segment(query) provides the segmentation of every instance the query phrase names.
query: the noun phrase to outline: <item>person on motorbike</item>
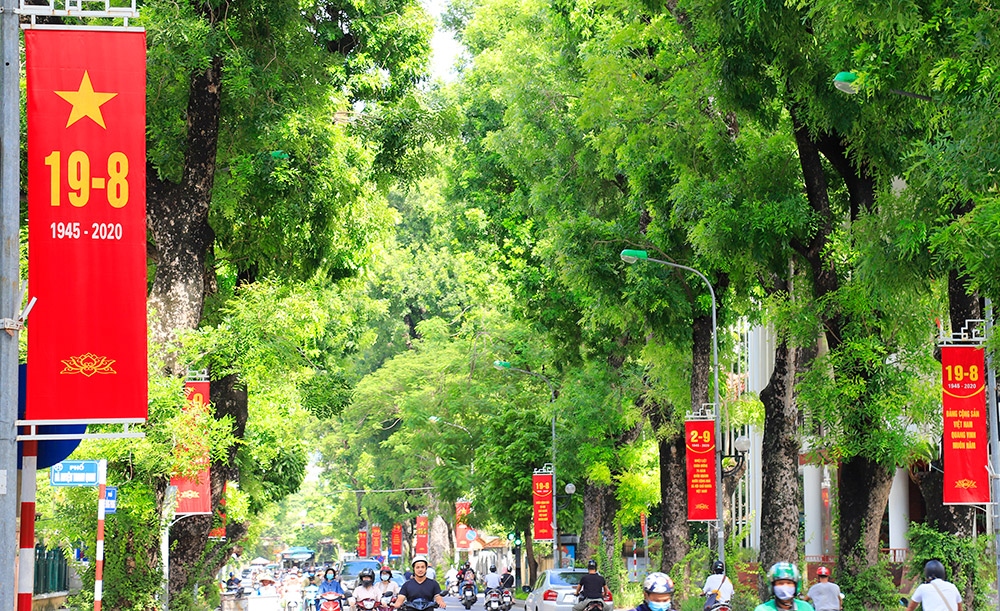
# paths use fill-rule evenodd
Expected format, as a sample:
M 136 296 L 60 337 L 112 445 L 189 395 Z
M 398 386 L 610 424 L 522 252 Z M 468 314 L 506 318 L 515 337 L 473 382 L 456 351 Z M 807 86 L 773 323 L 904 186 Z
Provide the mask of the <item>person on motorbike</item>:
M 352 593 L 352 609 L 357 611 L 363 608 L 362 601 L 367 600 L 373 600 L 377 605 L 380 600 L 380 593 L 375 583 L 375 577 L 374 570 L 370 568 L 365 568 L 359 574 L 358 583 Z
M 914 611 L 918 604 L 922 606 L 923 611 L 934 611 L 950 609 L 959 611 L 963 611 L 963 599 L 954 584 L 945 580 L 945 567 L 939 560 L 930 560 L 925 563 L 924 572 L 924 583 L 917 587 L 908 603 L 907 611 Z
M 319 587 L 318 594 L 316 601 L 316 607 L 318 611 L 322 604 L 322 599 L 324 594 L 339 594 L 339 597 L 345 597 L 345 594 L 339 581 L 336 580 L 336 571 L 332 568 L 327 568 L 324 578 Z
M 225 582 L 226 588 L 230 590 L 234 590 L 238 588 L 240 583 L 240 579 L 236 577 L 234 573 L 230 571 L 227 581 Z
M 810 603 L 794 598 L 799 594 L 801 586 L 801 576 L 796 565 L 789 562 L 778 562 L 771 566 L 767 573 L 772 598 L 758 605 L 754 611 L 786 610 L 807 611 L 815 611 Z
M 458 575 L 458 571 L 455 567 L 451 567 L 445 574 L 445 587 L 448 593 L 452 593 L 452 587 L 457 591 Z
M 842 607 L 842 599 L 839 586 L 831 581 L 830 576 L 830 568 L 821 565 L 817 570 L 817 576 L 818 582 L 812 585 L 803 598 L 813 604 L 817 611 L 839 611 Z
M 287 608 L 291 602 L 297 605 L 302 602 L 302 582 L 297 569 L 292 569 L 282 582 L 281 594 L 283 602 L 283 607 Z
M 632 611 L 667 611 L 672 608 L 672 595 L 674 591 L 674 585 L 671 578 L 667 574 L 660 572 L 653 572 L 646 576 L 642 584 L 644 600 Z
M 260 596 L 278 596 L 278 592 L 275 580 L 270 574 L 265 573 L 260 577 L 259 582 L 260 584 L 256 593 Z
M 587 565 L 588 573 L 582 576 L 576 587 L 574 594 L 580 599 L 573 607 L 573 611 L 583 611 L 587 604 L 595 600 L 601 601 L 603 606 L 605 596 L 610 596 L 611 593 L 607 586 L 605 578 L 597 572 L 597 562 L 592 558 Z
M 467 583 L 471 584 L 474 592 L 478 597 L 478 585 L 476 579 L 476 572 L 471 567 L 470 563 L 466 562 L 463 568 L 462 575 L 462 585 L 460 585 L 460 593 L 464 589 L 464 585 Z
M 515 579 L 512 573 L 512 567 L 506 566 L 502 575 L 501 576 L 501 588 L 513 588 L 515 584 Z
M 392 570 L 390 566 L 386 565 L 380 569 L 379 580 L 376 586 L 380 600 L 386 597 L 386 594 L 390 594 L 393 601 L 399 594 L 399 586 L 396 582 L 392 580 Z
M 501 584 L 501 577 L 497 572 L 497 568 L 494 564 L 489 567 L 489 572 L 484 578 L 484 583 L 487 593 L 491 590 L 500 588 Z
M 393 605 L 396 610 L 402 607 L 406 601 L 413 601 L 419 599 L 436 602 L 440 609 L 446 609 L 446 604 L 442 596 L 442 591 L 438 582 L 427 578 L 427 572 L 428 562 L 424 556 L 415 556 L 411 564 L 414 576 L 403 584 Z
M 715 592 L 715 603 L 730 603 L 734 592 L 734 587 L 732 583 L 725 574 L 725 566 L 722 560 L 717 559 L 712 566 L 712 574 L 708 576 L 702 589 L 702 594 L 708 597 Z M 710 606 L 706 602 L 706 607 Z

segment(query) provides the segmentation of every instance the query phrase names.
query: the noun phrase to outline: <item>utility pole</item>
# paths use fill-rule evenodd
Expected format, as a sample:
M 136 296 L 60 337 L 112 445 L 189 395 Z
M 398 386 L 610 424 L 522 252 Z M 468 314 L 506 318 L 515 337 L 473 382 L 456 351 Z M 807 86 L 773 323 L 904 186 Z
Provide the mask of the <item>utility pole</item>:
M 19 26 L 15 0 L 1 0 L 0 5 L 0 53 L 2 60 L 0 67 L 0 170 L 0 609 L 14 609 L 17 584 L 15 577 L 17 488 L 16 437 L 17 403 L 18 331 L 20 284 L 19 280 L 20 122 L 20 97 Z

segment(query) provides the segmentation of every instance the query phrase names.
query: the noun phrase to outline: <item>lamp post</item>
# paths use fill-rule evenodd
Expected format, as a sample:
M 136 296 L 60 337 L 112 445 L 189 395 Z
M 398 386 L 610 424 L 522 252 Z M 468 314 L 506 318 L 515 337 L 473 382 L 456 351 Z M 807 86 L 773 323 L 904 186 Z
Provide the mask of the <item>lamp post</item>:
M 560 568 L 559 532 L 558 530 L 556 489 L 557 491 L 556 466 L 556 415 L 553 406 L 551 421 L 551 443 L 552 465 L 552 492 L 553 514 L 552 518 L 553 538 L 553 554 L 554 568 Z M 539 373 L 514 367 L 508 361 L 496 360 L 493 366 L 499 370 L 513 371 L 537 377 L 543 380 L 550 389 L 550 408 L 557 397 L 557 392 L 552 382 L 545 376 Z
M 620 254 L 621 259 L 628 264 L 632 264 L 638 261 L 649 261 L 691 272 L 695 274 L 704 281 L 710 292 L 712 308 L 713 370 L 714 374 L 714 413 L 716 472 L 717 536 L 717 548 L 718 558 L 725 563 L 724 532 L 724 523 L 722 479 L 722 456 L 720 443 L 721 435 L 720 403 L 719 398 L 719 375 L 717 309 L 716 298 L 712 285 L 704 274 L 693 268 L 668 261 L 650 258 L 645 250 L 624 249 Z

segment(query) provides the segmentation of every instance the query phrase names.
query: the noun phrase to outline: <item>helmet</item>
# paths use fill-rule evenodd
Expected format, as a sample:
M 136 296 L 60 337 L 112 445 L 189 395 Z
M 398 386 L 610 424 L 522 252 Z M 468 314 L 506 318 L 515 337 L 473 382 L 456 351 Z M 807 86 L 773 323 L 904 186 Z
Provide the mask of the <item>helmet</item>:
M 470 562 L 466 561 L 464 565 L 463 564 L 463 569 L 468 569 L 471 567 Z
M 508 573 L 512 573 L 513 571 L 513 566 L 507 566 L 504 570 Z
M 773 596 L 773 585 L 775 581 L 785 579 L 795 582 L 795 595 L 799 594 L 801 586 L 801 576 L 795 564 L 788 562 L 778 562 L 771 566 L 768 572 L 768 581 L 770 585 L 769 591 Z
M 717 560 L 713 562 L 712 569 L 713 574 L 721 574 L 725 573 L 725 563 L 721 560 Z
M 489 568 L 490 573 L 491 572 L 495 572 L 497 571 L 497 567 L 495 565 L 491 565 Z
M 657 594 L 664 593 L 673 593 L 674 589 L 674 585 L 672 580 L 667 574 L 660 572 L 652 572 L 643 581 L 642 585 L 644 593 L 653 593 Z
M 375 574 L 373 568 L 366 568 L 359 572 L 358 579 L 363 583 L 366 577 L 370 579 L 373 584 L 374 582 Z
M 824 566 L 822 566 L 817 569 L 817 576 L 822 576 L 829 577 L 830 575 L 830 569 Z
M 389 565 L 385 565 L 381 567 L 380 572 L 381 573 L 385 573 L 387 572 L 391 574 L 392 573 L 392 569 Z
M 930 581 L 936 578 L 944 580 L 945 578 L 945 569 L 942 563 L 937 560 L 928 560 L 924 567 L 924 575 L 925 581 Z
M 425 566 L 429 566 L 428 560 L 427 560 L 426 556 L 421 555 L 417 555 L 412 559 L 411 563 L 411 567 L 416 565 L 415 564 L 419 562 L 424 562 Z
M 596 560 L 592 559 L 590 559 L 587 564 L 587 569 L 590 570 L 594 570 L 598 569 Z

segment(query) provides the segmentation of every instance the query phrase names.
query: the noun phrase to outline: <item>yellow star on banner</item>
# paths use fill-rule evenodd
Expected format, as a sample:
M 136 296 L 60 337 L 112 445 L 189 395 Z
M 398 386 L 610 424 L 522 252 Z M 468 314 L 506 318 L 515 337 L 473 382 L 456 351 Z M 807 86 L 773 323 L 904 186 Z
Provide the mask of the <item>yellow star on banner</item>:
M 90 79 L 88 71 L 85 71 L 78 91 L 55 91 L 56 94 L 71 104 L 72 108 L 66 126 L 67 128 L 84 117 L 88 117 L 103 128 L 106 127 L 100 108 L 104 103 L 117 96 L 117 93 L 109 93 L 95 92 Z

